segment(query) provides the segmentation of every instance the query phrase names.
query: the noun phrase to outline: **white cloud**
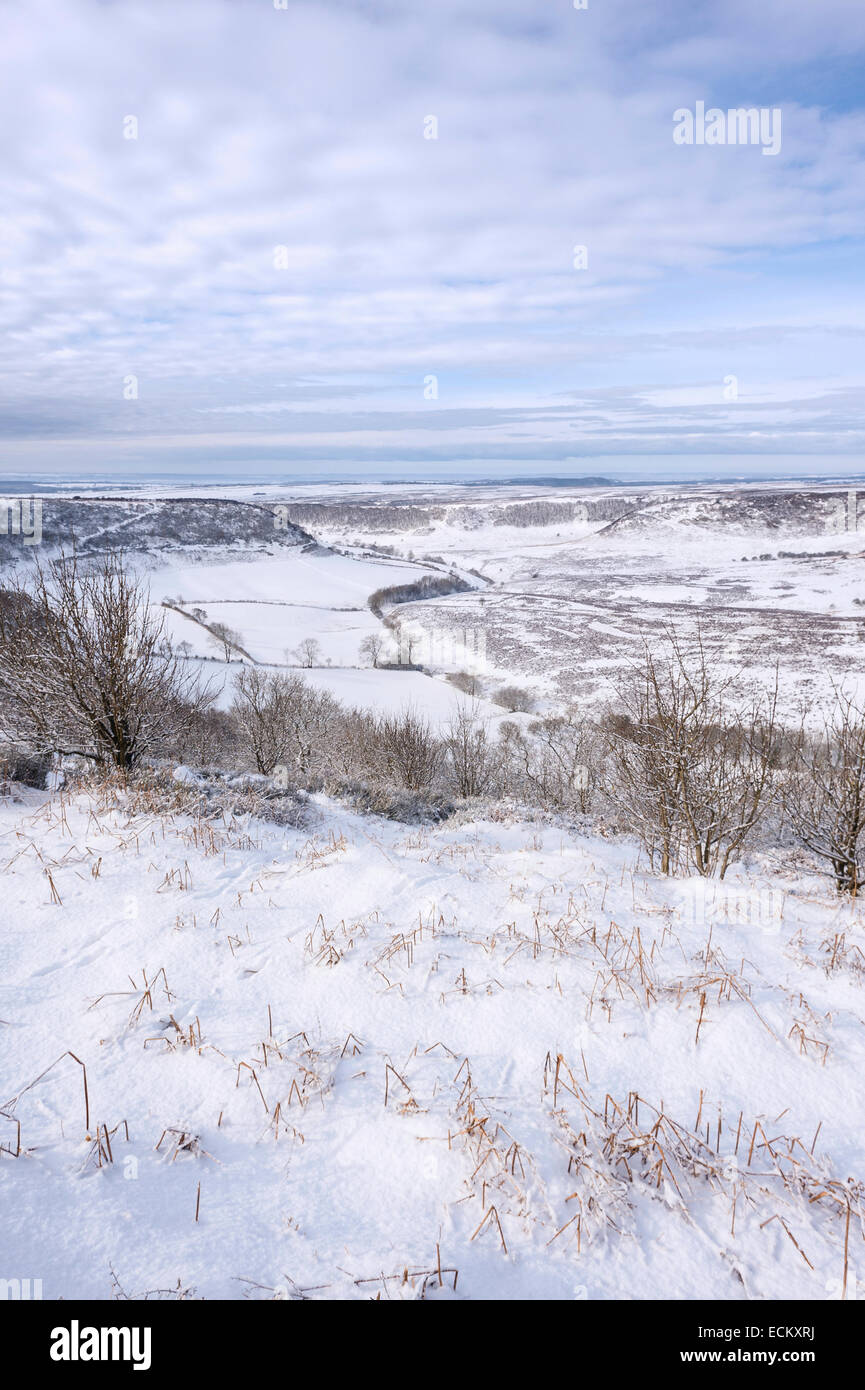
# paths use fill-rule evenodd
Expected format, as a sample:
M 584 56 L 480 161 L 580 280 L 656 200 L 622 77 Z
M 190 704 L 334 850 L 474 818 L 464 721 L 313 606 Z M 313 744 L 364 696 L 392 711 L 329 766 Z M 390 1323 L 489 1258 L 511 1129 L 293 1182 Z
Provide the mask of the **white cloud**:
M 36 457 L 48 468 L 62 439 L 134 441 L 142 458 L 187 446 L 193 450 L 319 447 L 330 433 L 335 449 L 392 453 L 436 444 L 442 457 L 536 442 L 539 458 L 566 439 L 686 451 L 706 431 L 757 449 L 752 422 L 716 419 L 703 385 L 732 373 L 749 379 L 784 437 L 806 433 L 794 383 L 807 374 L 865 376 L 860 338 L 843 335 L 861 313 L 861 297 L 834 263 L 835 248 L 862 235 L 864 114 L 815 105 L 801 71 L 865 44 L 862 11 L 840 2 L 749 5 L 737 0 L 685 9 L 677 3 L 539 9 L 532 1 L 363 4 L 318 0 L 282 11 L 252 0 L 174 0 L 170 3 L 22 0 L 7 6 L 0 121 L 6 169 L 0 290 L 0 415 L 8 467 Z M 761 159 L 759 149 L 675 147 L 671 113 L 697 99 L 739 106 L 756 83 L 784 113 L 784 148 L 775 160 Z M 861 415 L 850 398 L 808 425 L 807 437 L 818 450 L 861 448 Z M 608 390 L 606 414 L 569 405 L 551 429 L 548 404 L 558 393 Z M 689 405 L 687 437 L 640 388 L 646 380 Z M 441 381 L 436 417 L 421 396 L 426 373 Z M 357 393 L 376 395 L 376 409 L 358 422 Z M 138 377 L 138 401 L 123 401 L 122 380 Z M 588 269 L 572 268 L 574 245 L 588 247 Z M 422 138 L 426 115 L 437 115 L 439 139 Z M 122 138 L 127 115 L 138 118 L 138 140 Z M 506 409 L 517 402 L 527 412 L 517 425 Z M 207 442 L 214 420 L 227 432 Z

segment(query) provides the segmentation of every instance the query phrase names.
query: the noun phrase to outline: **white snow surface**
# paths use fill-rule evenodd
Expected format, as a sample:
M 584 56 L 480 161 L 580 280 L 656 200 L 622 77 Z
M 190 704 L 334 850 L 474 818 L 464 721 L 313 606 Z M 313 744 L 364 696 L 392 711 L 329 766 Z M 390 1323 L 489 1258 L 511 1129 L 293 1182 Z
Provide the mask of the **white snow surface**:
M 312 827 L 291 830 L 252 820 L 205 821 L 191 812 L 81 790 L 54 794 L 21 792 L 0 802 L 0 852 L 5 920 L 0 940 L 0 1191 L 4 1272 L 42 1279 L 45 1298 L 128 1296 L 512 1299 L 840 1297 L 846 1256 L 849 1280 L 862 1271 L 863 1023 L 863 919 L 858 908 L 839 909 L 823 880 L 743 868 L 703 912 L 698 884 L 641 873 L 634 846 L 509 817 L 420 829 L 355 815 L 322 798 L 311 803 Z
M 425 566 L 349 557 L 334 553 L 320 552 L 162 567 L 147 575 L 152 605 L 170 641 L 198 666 L 203 683 L 211 688 L 218 706 L 226 709 L 232 702 L 235 679 L 243 668 L 240 660 L 222 661 L 223 645 L 207 625 L 222 624 L 231 629 L 248 658 L 259 665 L 298 672 L 315 688 L 328 690 L 347 706 L 397 714 L 410 706 L 437 727 L 449 724 L 459 709 L 470 707 L 495 723 L 505 716 L 502 708 L 489 700 L 471 700 L 445 680 L 418 671 L 372 668 L 359 647 L 370 634 L 380 634 L 387 642 L 381 659 L 394 661 L 399 653 L 390 633 L 368 607 L 367 600 L 376 589 L 412 582 L 433 571 Z M 302 666 L 298 646 L 307 638 L 318 643 L 314 667 Z M 183 610 L 162 606 L 163 600 L 183 599 Z
M 296 664 L 295 648 L 310 637 L 319 643 L 321 664 L 363 665 L 359 649 L 364 638 L 381 630 L 381 622 L 368 608 L 367 599 L 377 589 L 416 581 L 430 569 L 403 563 L 374 562 L 321 551 L 211 563 L 164 567 L 147 576 L 152 602 L 182 598 L 185 611 L 200 610 L 206 624 L 222 623 L 238 634 L 242 645 L 256 663 Z M 188 641 L 195 656 L 212 656 L 220 651 L 220 643 L 207 629 L 179 611 L 160 609 L 173 642 Z

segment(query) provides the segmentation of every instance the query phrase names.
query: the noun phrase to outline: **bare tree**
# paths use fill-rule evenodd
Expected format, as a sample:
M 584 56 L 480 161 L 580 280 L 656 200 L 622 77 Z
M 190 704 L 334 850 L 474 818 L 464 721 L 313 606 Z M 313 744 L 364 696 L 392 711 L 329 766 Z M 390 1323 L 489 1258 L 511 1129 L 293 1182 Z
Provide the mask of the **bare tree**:
M 612 756 L 611 797 L 640 837 L 652 863 L 668 874 L 679 868 L 721 877 L 766 810 L 776 747 L 777 675 L 774 688 L 745 704 L 733 701 L 733 678 L 716 678 L 699 635 L 689 647 L 670 631 L 658 654 L 645 645 L 642 661 L 620 693 L 622 711 L 607 721 L 608 745 Z
M 8 735 L 44 752 L 77 753 L 127 769 L 193 720 L 213 699 L 173 651 L 164 633 L 164 619 L 150 604 L 148 590 L 128 571 L 120 554 L 113 553 L 86 564 L 75 555 L 60 557 L 45 566 L 38 564 L 27 577 L 14 576 L 0 606 L 0 717 Z
M 460 797 L 471 798 L 482 796 L 492 788 L 500 763 L 499 752 L 490 735 L 489 720 L 481 718 L 476 704 L 459 707 L 445 730 L 444 746 L 456 791 Z
M 783 778 L 781 799 L 795 837 L 805 847 L 830 865 L 838 892 L 856 896 L 863 879 L 862 857 L 865 844 L 865 708 L 844 690 L 836 689 L 834 709 L 818 734 L 812 735 L 803 727 L 796 742 L 792 769 Z
M 424 641 L 425 635 L 414 623 L 396 624 L 395 629 L 398 647 L 398 660 L 401 665 L 415 666 L 416 658 Z
M 239 724 L 246 747 L 259 772 L 269 775 L 278 764 L 289 764 L 304 774 L 326 767 L 329 757 L 328 739 L 340 713 L 340 704 L 327 692 L 314 691 L 300 676 L 245 667 L 237 677 L 232 713 Z
M 295 651 L 298 664 L 306 668 L 311 668 L 321 663 L 321 648 L 319 643 L 316 639 L 307 637 L 301 641 Z
M 583 815 L 589 811 L 598 775 L 599 753 L 599 738 L 593 726 L 574 712 L 561 716 L 551 716 L 523 728 L 509 722 L 505 727 L 506 746 L 512 762 L 518 770 L 518 784 L 539 804 L 548 809 L 579 811 Z
M 379 632 L 373 632 L 363 639 L 359 648 L 359 654 L 369 660 L 374 668 L 378 667 L 379 661 L 385 649 L 385 640 Z
M 216 622 L 209 625 L 209 631 L 222 648 L 224 658 L 226 662 L 230 661 L 235 650 L 239 648 L 241 640 L 240 635 L 222 622 Z

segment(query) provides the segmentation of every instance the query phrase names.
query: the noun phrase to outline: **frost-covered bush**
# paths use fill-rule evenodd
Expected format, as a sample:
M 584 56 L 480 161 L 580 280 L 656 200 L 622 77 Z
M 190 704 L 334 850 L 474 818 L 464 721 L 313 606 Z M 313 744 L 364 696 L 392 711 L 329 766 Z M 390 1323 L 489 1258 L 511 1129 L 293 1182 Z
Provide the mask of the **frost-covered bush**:
M 514 713 L 521 712 L 530 712 L 534 709 L 535 701 L 531 693 L 522 687 L 515 685 L 504 685 L 494 692 L 491 697 L 495 702 L 510 712 Z
M 9 746 L 0 755 L 0 780 L 7 782 L 16 782 L 28 787 L 44 788 L 51 765 L 51 757 L 46 754 L 32 752 Z
M 574 711 L 561 716 L 551 716 L 522 727 L 510 721 L 502 726 L 502 737 L 507 766 L 509 787 L 527 801 L 548 810 L 588 814 L 595 802 L 603 758 L 603 748 L 596 726 Z
M 776 706 L 777 688 L 760 691 L 747 704 L 734 696 L 731 679 L 720 676 L 711 664 L 699 637 L 687 644 L 670 632 L 664 642 L 645 649 L 618 693 L 618 710 L 606 727 L 609 768 L 606 780 L 610 796 L 626 823 L 639 838 L 652 866 L 665 874 L 680 872 L 722 877 L 762 822 L 772 801 L 772 780 L 777 748 Z
M 439 795 L 379 784 L 352 781 L 336 784 L 329 788 L 332 794 L 357 811 L 408 824 L 435 824 L 448 819 L 455 809 L 454 802 L 444 794 Z
M 865 706 L 846 691 L 837 689 L 833 708 L 819 733 L 801 729 L 790 765 L 779 780 L 779 797 L 796 842 L 813 854 L 824 869 L 833 875 L 837 892 L 857 896 L 865 879 Z

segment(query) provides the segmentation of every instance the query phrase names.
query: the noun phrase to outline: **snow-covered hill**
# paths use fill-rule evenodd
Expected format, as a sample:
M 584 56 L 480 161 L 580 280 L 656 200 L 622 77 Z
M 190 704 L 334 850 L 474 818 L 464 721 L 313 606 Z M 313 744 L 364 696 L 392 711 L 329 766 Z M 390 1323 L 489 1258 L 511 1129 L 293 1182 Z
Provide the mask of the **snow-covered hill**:
M 228 792 L 221 817 L 195 810 L 195 778 L 170 793 L 9 794 L 0 805 L 4 929 L 0 941 L 0 1191 L 5 1269 L 43 1280 L 44 1298 L 135 1296 L 366 1298 L 834 1298 L 863 1271 L 863 919 L 859 908 L 840 911 L 821 881 L 774 877 L 758 870 L 716 887 L 648 877 L 635 867 L 635 848 L 509 817 L 417 829 L 360 817 L 313 798 L 295 829 L 234 817 Z
M 190 558 L 224 553 L 246 555 L 315 545 L 310 535 L 277 514 L 272 506 L 204 496 L 136 498 L 48 497 L 38 499 L 40 544 L 51 551 L 76 549 L 82 555 L 113 549 L 140 555 L 185 554 Z M 13 534 L 0 536 L 0 565 L 34 558 L 35 550 Z

